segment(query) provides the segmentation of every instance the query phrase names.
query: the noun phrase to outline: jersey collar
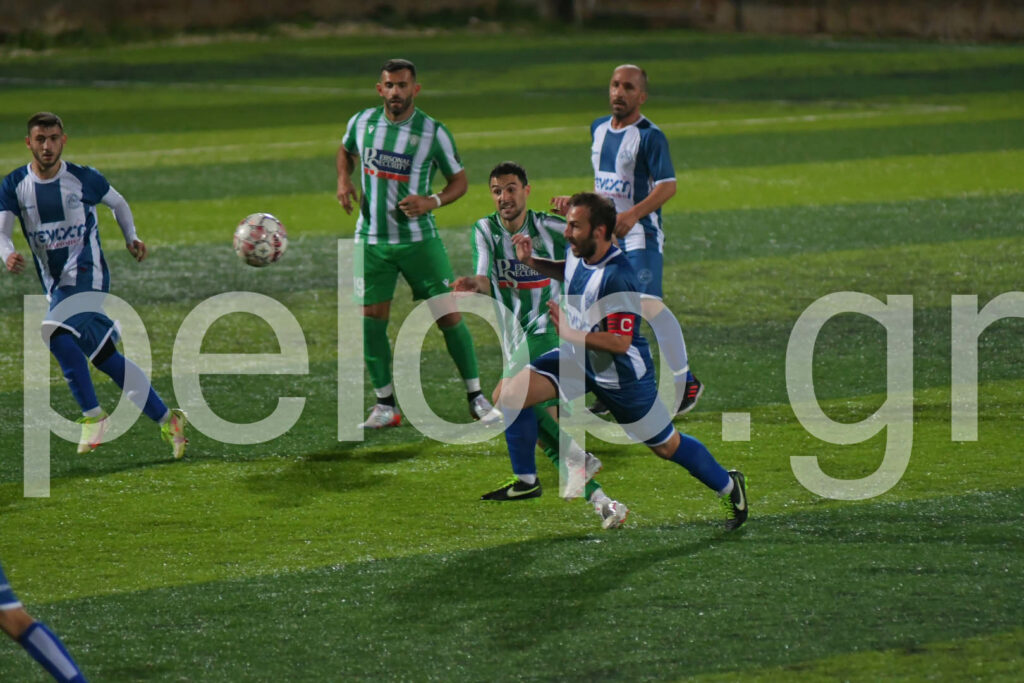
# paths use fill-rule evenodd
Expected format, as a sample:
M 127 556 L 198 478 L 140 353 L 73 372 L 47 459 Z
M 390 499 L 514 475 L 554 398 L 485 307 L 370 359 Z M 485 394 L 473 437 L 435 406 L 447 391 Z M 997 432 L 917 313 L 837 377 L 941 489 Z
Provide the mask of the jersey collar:
M 60 178 L 66 170 L 67 162 L 63 159 L 60 160 L 60 168 L 54 176 L 50 178 L 44 179 L 38 176 L 34 171 L 32 167 L 32 163 L 27 164 L 28 173 L 32 178 L 34 182 L 44 184 L 53 182 Z
M 584 259 L 580 258 L 578 259 L 581 265 L 591 270 L 600 268 L 607 264 L 609 260 L 615 257 L 616 255 L 621 253 L 621 250 L 613 243 L 603 257 L 597 262 L 593 264 L 588 264 Z

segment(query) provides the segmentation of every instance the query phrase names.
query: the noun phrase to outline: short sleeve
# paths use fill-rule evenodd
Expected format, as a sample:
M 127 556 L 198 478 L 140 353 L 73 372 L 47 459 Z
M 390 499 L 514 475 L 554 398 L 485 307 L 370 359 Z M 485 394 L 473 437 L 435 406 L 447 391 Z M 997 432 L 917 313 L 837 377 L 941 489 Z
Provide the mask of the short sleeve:
M 486 218 L 474 224 L 473 235 L 473 250 L 474 274 L 480 276 L 490 277 L 491 265 L 493 261 L 493 246 L 489 238 L 489 231 L 486 224 Z
M 17 217 L 21 218 L 20 206 L 16 192 L 16 184 L 12 176 L 8 174 L 0 185 L 0 211 L 8 211 L 12 213 Z
M 110 189 L 110 184 L 104 176 L 94 168 L 68 165 L 69 172 L 77 178 L 82 185 L 82 202 L 88 205 L 94 205 L 98 204 Z
M 435 139 L 433 159 L 447 179 L 463 170 L 463 166 L 455 145 L 454 139 L 444 124 L 437 122 L 435 133 Z
M 346 130 L 342 139 L 342 146 L 350 153 L 358 155 L 357 127 L 357 123 L 361 113 L 357 113 L 350 118 L 346 126 Z
M 656 184 L 663 181 L 675 179 L 675 171 L 671 160 L 667 138 L 661 130 L 655 127 L 650 129 L 645 141 L 646 161 L 652 181 Z

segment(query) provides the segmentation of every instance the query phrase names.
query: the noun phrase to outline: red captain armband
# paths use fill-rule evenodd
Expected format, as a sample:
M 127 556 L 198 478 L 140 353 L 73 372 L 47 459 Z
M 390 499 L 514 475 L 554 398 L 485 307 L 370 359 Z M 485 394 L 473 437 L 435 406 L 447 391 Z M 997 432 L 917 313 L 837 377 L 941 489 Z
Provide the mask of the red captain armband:
M 607 327 L 607 331 L 614 334 L 625 336 L 632 336 L 635 325 L 636 315 L 629 313 L 617 313 L 609 315 L 606 319 Z

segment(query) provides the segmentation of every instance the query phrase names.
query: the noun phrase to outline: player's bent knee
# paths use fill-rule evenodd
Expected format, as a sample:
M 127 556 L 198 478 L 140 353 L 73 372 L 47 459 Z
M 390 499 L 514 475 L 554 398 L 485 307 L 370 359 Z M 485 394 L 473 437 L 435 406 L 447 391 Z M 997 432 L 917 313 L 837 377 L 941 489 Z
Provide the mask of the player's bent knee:
M 441 329 L 447 329 L 457 325 L 462 321 L 462 317 L 460 312 L 454 312 L 443 315 L 437 318 L 436 324 Z
M 94 366 L 98 367 L 104 363 L 105 361 L 116 353 L 116 347 L 110 339 L 107 339 L 103 346 L 100 349 L 93 357 L 91 362 Z
M 669 439 L 663 443 L 655 446 L 648 446 L 658 456 L 665 459 L 671 459 L 678 449 L 680 441 L 680 436 L 678 431 L 673 431 Z
M 15 640 L 19 637 L 34 623 L 34 619 L 22 608 L 15 608 L 7 610 L 0 610 L 0 630 L 2 630 Z

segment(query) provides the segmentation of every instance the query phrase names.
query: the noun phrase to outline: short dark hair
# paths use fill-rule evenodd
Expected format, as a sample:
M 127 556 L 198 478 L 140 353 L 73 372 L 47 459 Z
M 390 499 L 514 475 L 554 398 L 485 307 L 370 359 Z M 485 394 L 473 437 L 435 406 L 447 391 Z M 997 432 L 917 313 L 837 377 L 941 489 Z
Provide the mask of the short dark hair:
M 412 61 L 404 59 L 397 58 L 395 59 L 389 59 L 381 68 L 381 72 L 395 72 L 403 70 L 409 70 L 414 80 L 416 79 L 416 68 Z
M 599 225 L 605 226 L 605 240 L 611 240 L 616 221 L 617 212 L 611 200 L 591 192 L 580 192 L 572 196 L 569 201 L 569 207 L 583 206 L 589 209 L 589 222 L 592 228 Z
M 513 161 L 504 161 L 495 166 L 491 171 L 489 175 L 489 179 L 504 175 L 515 175 L 519 179 L 523 186 L 528 185 L 527 173 L 521 165 Z
M 34 127 L 40 127 L 47 128 L 55 126 L 59 127 L 63 133 L 64 128 L 61 118 L 54 113 L 42 111 L 35 114 L 28 120 L 27 131 L 29 135 Z

